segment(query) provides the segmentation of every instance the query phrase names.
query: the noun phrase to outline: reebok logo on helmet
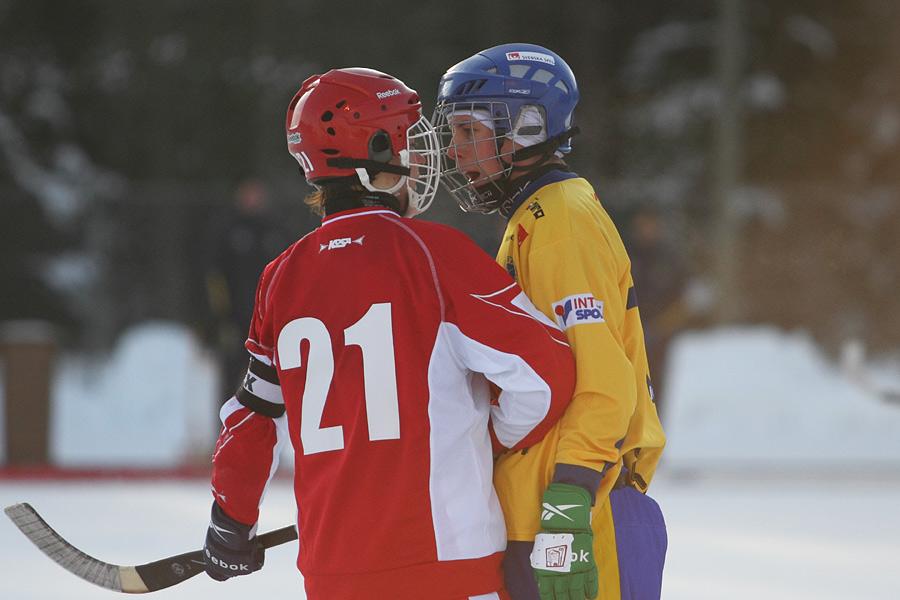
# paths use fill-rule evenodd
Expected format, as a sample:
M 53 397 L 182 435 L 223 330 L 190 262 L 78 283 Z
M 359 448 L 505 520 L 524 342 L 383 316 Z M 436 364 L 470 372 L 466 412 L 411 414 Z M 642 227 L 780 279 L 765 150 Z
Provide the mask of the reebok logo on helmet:
M 400 89 L 395 88 L 394 89 L 382 92 L 377 92 L 376 95 L 378 99 L 382 99 L 401 94 L 400 93 Z

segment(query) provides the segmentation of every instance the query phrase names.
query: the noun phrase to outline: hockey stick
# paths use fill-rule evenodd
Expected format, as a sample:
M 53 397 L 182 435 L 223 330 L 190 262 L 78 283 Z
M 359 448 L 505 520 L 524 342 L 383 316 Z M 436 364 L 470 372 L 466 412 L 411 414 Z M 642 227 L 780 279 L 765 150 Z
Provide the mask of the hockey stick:
M 197 550 L 136 566 L 122 566 L 110 564 L 91 557 L 74 547 L 49 526 L 28 503 L 20 503 L 5 508 L 5 513 L 23 533 L 45 554 L 62 567 L 84 580 L 110 590 L 126 593 L 145 593 L 157 591 L 180 583 L 206 570 L 203 551 Z M 259 542 L 265 549 L 297 539 L 297 532 L 293 526 L 289 526 L 259 535 Z

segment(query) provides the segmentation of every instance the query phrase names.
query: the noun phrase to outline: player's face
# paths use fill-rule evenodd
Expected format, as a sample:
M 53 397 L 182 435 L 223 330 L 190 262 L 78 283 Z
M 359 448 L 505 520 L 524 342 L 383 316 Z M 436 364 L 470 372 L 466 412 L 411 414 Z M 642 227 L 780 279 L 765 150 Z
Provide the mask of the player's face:
M 504 167 L 497 155 L 497 148 L 494 131 L 490 127 L 468 114 L 451 116 L 450 123 L 453 141 L 447 151 L 449 157 L 456 162 L 456 169 L 468 179 L 470 183 L 476 185 L 484 181 L 495 178 L 503 173 Z

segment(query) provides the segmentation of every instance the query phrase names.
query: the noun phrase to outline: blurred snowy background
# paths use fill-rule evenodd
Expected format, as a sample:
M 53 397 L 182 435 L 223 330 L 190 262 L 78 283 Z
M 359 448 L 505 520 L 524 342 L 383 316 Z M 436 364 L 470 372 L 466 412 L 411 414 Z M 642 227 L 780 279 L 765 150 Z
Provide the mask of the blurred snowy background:
M 674 3 L 638 0 L 368 2 L 340 14 L 325 0 L 105 2 L 101 0 L 0 0 L 0 504 L 29 501 L 78 546 L 111 562 L 148 561 L 200 545 L 210 499 L 204 477 L 218 426 L 216 410 L 236 381 L 234 351 L 246 326 L 240 312 L 259 263 L 318 224 L 298 200 L 309 190 L 284 147 L 282 115 L 303 79 L 335 67 L 368 66 L 395 74 L 420 92 L 428 113 L 445 68 L 485 47 L 524 40 L 552 47 L 572 65 L 581 87 L 571 168 L 590 179 L 620 230 L 631 255 L 657 393 L 669 444 L 653 487 L 669 522 L 671 541 L 664 596 L 667 600 L 899 598 L 900 520 L 900 262 L 900 4 L 884 0 L 696 0 Z M 109 594 L 75 581 L 40 555 L 10 524 L 0 524 L 0 568 L 11 599 L 94 598 Z M 159 597 L 282 595 L 300 587 L 287 549 L 278 549 L 263 574 L 215 588 L 198 578 Z M 493 255 L 503 223 L 497 218 L 464 214 L 442 193 L 424 218 L 457 226 Z M 280 526 L 292 513 L 286 472 L 269 498 L 265 525 Z

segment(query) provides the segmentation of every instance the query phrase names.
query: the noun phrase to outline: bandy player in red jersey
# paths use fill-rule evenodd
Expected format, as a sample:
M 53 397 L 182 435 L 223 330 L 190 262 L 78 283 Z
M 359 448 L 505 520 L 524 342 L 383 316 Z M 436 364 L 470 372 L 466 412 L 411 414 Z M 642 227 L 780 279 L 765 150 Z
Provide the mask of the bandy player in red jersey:
M 439 224 L 406 218 L 426 210 L 434 195 L 439 176 L 437 140 L 416 93 L 392 76 L 368 69 L 337 69 L 306 80 L 290 104 L 286 121 L 289 150 L 317 190 L 306 201 L 323 217 L 321 226 L 290 247 L 266 268 L 259 283 L 247 347 L 252 358 L 242 388 L 221 408 L 222 430 L 214 454 L 212 519 L 205 544 L 207 573 L 218 580 L 261 569 L 264 554 L 255 537 L 259 508 L 286 439 L 293 443 L 299 542 L 298 563 L 309 600 L 506 600 L 501 563 L 506 542 L 504 519 L 492 482 L 492 451 L 525 448 L 539 441 L 565 409 L 574 389 L 573 355 L 558 327 L 535 308 L 507 273 L 462 233 Z M 502 390 L 492 403 L 490 382 Z

